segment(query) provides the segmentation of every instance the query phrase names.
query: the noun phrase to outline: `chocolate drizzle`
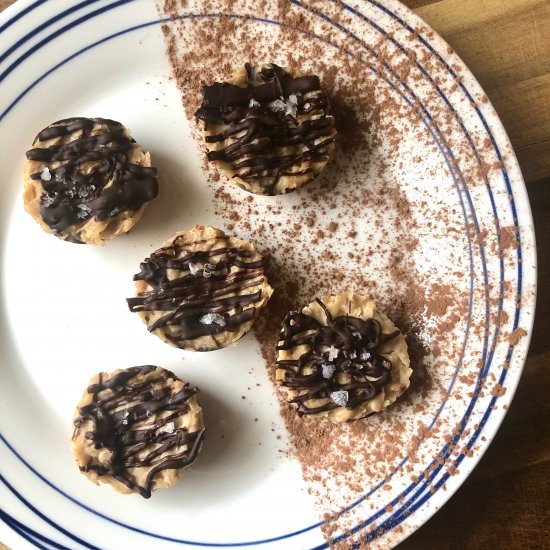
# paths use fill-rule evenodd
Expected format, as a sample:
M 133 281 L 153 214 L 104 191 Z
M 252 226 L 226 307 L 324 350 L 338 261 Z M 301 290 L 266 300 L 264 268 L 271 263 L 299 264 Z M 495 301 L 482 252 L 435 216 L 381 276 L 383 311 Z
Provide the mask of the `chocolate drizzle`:
M 228 331 L 236 331 L 242 324 L 254 319 L 257 304 L 263 299 L 262 290 L 253 290 L 262 286 L 265 279 L 262 261 L 256 252 L 240 248 L 222 247 L 204 251 L 188 251 L 177 237 L 171 246 L 165 247 L 155 252 L 140 265 L 141 271 L 134 276 L 134 280 L 143 280 L 152 289 L 126 301 L 132 312 L 156 312 L 162 314 L 154 321 L 148 321 L 149 332 L 166 327 L 165 335 L 178 347 L 185 347 L 185 342 L 210 334 L 216 342 L 215 335 Z M 178 272 L 177 276 L 168 277 L 168 270 Z
M 327 96 L 321 89 L 318 76 L 307 76 L 294 78 L 280 67 L 272 63 L 257 70 L 247 63 L 245 67 L 247 75 L 247 87 L 242 87 L 227 83 L 216 83 L 203 87 L 203 103 L 194 116 L 203 121 L 208 134 L 210 126 L 221 126 L 223 130 L 216 128 L 217 133 L 206 136 L 207 143 L 219 143 L 229 140 L 229 145 L 208 152 L 208 160 L 222 161 L 231 165 L 237 177 L 245 181 L 259 183 L 267 195 L 275 194 L 277 183 L 282 176 L 307 176 L 307 182 L 317 175 L 311 163 L 327 162 L 336 132 Z
M 307 350 L 297 359 L 282 359 L 277 361 L 276 368 L 284 370 L 284 379 L 280 384 L 299 393 L 289 401 L 296 405 L 299 415 L 313 414 L 327 411 L 340 407 L 353 409 L 375 397 L 391 379 L 392 362 L 378 353 L 379 346 L 401 334 L 399 330 L 387 335 L 383 335 L 380 323 L 372 318 L 365 320 L 347 315 L 334 318 L 323 303 L 318 299 L 316 301 L 325 313 L 326 323 L 322 324 L 314 318 L 301 312 L 289 312 L 284 319 L 277 350 L 292 350 L 299 346 L 306 346 Z M 314 399 L 327 400 L 323 405 L 309 407 L 307 402 Z
M 101 221 L 125 211 L 135 211 L 158 195 L 158 186 L 155 168 L 140 166 L 129 162 L 130 151 L 137 146 L 120 122 L 100 118 L 69 118 L 54 123 L 40 132 L 34 140 L 33 145 L 55 138 L 61 138 L 61 142 L 47 147 L 36 147 L 26 152 L 27 160 L 41 162 L 44 167 L 42 171 L 31 174 L 32 179 L 41 181 L 43 192 L 40 198 L 40 213 L 45 223 L 59 234 L 74 226 L 69 232 L 68 239 L 79 242 L 78 232 L 90 217 Z
M 78 415 L 74 420 L 75 432 L 73 439 L 82 425 L 88 421 L 93 422 L 93 430 L 86 432 L 85 437 L 93 442 L 95 449 L 108 449 L 112 453 L 107 463 L 98 463 L 91 459 L 89 464 L 79 467 L 83 471 L 96 471 L 99 476 L 109 475 L 146 498 L 150 497 L 156 475 L 163 470 L 184 468 L 194 461 L 203 441 L 205 429 L 194 432 L 175 426 L 176 421 L 189 412 L 188 400 L 198 392 L 197 388 L 186 385 L 176 392 L 170 382 L 179 380 L 172 372 L 148 365 L 126 369 L 104 381 L 101 374 L 98 383 L 89 386 L 86 391 L 92 395 L 92 402 L 79 408 Z M 133 468 L 149 468 L 143 485 L 138 484 L 135 477 L 128 470 Z M 158 372 L 143 381 L 132 382 L 138 375 L 147 375 L 154 371 Z

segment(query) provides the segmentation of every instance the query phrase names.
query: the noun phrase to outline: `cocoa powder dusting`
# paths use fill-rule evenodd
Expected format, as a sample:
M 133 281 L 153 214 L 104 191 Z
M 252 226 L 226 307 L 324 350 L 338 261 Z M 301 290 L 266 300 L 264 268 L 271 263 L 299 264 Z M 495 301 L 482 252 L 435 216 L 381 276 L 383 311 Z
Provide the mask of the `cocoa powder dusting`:
M 383 412 L 353 423 L 334 425 L 323 419 L 297 415 L 279 394 L 280 408 L 296 460 L 300 461 L 304 482 L 315 503 L 327 541 L 337 548 L 350 548 L 350 540 L 366 548 L 360 529 L 354 536 L 350 531 L 364 516 L 383 507 L 390 516 L 394 509 L 387 498 L 403 479 L 429 482 L 430 471 L 421 466 L 434 454 L 433 441 L 446 440 L 451 447 L 448 453 L 436 456 L 451 474 L 456 472 L 454 461 L 461 448 L 450 445 L 463 426 L 445 408 L 439 417 L 438 410 L 453 383 L 453 399 L 463 403 L 483 387 L 487 394 L 502 395 L 494 380 L 479 379 L 485 334 L 495 324 L 509 321 L 498 309 L 502 297 L 510 299 L 515 291 L 489 275 L 486 282 L 473 257 L 481 251 L 507 257 L 517 245 L 516 227 L 506 227 L 497 232 L 491 221 L 480 227 L 464 217 L 458 188 L 451 184 L 459 171 L 464 180 L 483 189 L 486 177 L 499 168 L 490 163 L 491 143 L 483 143 L 475 156 L 462 134 L 458 115 L 441 101 L 434 81 L 416 98 L 400 95 L 399 79 L 414 89 L 427 79 L 416 64 L 421 63 L 431 75 L 441 71 L 441 61 L 424 49 L 411 47 L 420 43 L 418 35 L 410 34 L 405 52 L 396 49 L 391 37 L 365 33 L 370 47 L 319 17 L 320 10 L 345 27 L 358 22 L 337 2 L 305 2 L 305 8 L 286 1 L 263 1 L 253 4 L 242 1 L 158 2 L 159 13 L 173 20 L 163 27 L 167 51 L 186 115 L 190 120 L 201 103 L 201 86 L 229 78 L 238 66 L 268 62 L 320 77 L 322 87 L 328 92 L 339 133 L 334 156 L 318 179 L 289 195 L 269 198 L 247 194 L 204 163 L 204 172 L 218 224 L 239 237 L 251 240 L 266 259 L 266 271 L 275 293 L 254 329 L 270 377 L 273 381 L 276 340 L 286 311 L 305 307 L 315 296 L 350 291 L 370 296 L 406 335 L 414 372 L 411 387 L 399 401 Z M 491 307 L 491 318 L 479 313 L 468 319 L 472 303 L 487 296 Z M 364 503 L 359 517 L 344 509 L 374 487 L 379 486 Z M 436 131 L 425 124 L 424 105 L 438 123 Z M 440 148 L 452 148 L 457 155 L 453 162 L 446 162 Z M 507 337 L 514 345 L 526 332 L 518 328 Z M 176 19 L 185 13 L 225 15 Z M 197 149 L 204 153 L 199 132 L 194 124 Z M 265 26 L 257 17 L 279 21 L 280 25 Z M 465 335 L 472 351 L 461 357 Z M 334 545 L 333 538 L 347 533 L 347 537 Z M 458 89 L 454 81 L 446 92 Z M 370 525 L 371 539 L 377 526 Z

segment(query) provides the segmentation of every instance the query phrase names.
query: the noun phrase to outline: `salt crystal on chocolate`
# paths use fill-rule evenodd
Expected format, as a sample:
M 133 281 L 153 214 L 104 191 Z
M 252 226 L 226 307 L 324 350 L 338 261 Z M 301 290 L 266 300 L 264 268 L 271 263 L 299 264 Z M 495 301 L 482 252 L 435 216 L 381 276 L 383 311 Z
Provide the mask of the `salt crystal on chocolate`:
M 195 264 L 191 262 L 189 262 L 188 265 L 190 273 L 194 276 L 195 275 L 200 271 L 200 268 Z
M 259 107 L 261 106 L 260 102 L 259 102 L 255 99 L 254 98 L 250 98 L 249 104 L 249 108 Z
M 298 106 L 298 98 L 296 94 L 290 94 L 286 103 L 285 108 L 285 114 L 290 116 L 295 117 L 297 112 Z
M 280 98 L 275 100 L 269 103 L 268 106 L 273 112 L 278 112 L 285 111 L 287 106 L 285 102 L 282 97 Z
M 160 431 L 171 434 L 172 433 L 175 431 L 175 426 L 174 422 L 169 422 L 160 429 Z
M 51 181 L 52 177 L 48 167 L 44 167 L 42 171 L 41 170 L 40 179 L 43 181 Z
M 328 351 L 329 352 L 328 359 L 330 361 L 332 361 L 337 358 L 340 352 L 341 351 L 334 347 L 334 345 L 331 345 Z
M 209 325 L 216 324 L 222 327 L 226 325 L 225 318 L 220 314 L 213 313 L 209 313 L 202 316 L 199 320 L 200 324 Z
M 340 391 L 335 391 L 330 393 L 330 397 L 333 402 L 338 405 L 342 407 L 346 407 L 348 402 L 349 396 L 348 391 L 342 390 L 338 390 Z
M 336 366 L 332 364 L 328 363 L 323 363 L 321 366 L 322 370 L 322 374 L 323 378 L 328 379 L 330 379 L 333 375 L 336 369 Z

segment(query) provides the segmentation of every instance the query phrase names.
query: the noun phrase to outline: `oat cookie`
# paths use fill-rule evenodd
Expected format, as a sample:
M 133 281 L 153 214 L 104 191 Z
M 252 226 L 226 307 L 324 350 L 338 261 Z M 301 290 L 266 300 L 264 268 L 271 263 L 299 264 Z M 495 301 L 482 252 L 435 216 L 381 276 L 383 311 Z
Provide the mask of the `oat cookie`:
M 311 303 L 300 312 L 289 312 L 284 320 L 277 347 L 276 379 L 299 415 L 327 416 L 334 423 L 358 419 L 379 411 L 393 403 L 409 386 L 411 370 L 405 337 L 385 315 L 376 311 L 375 303 L 367 297 L 344 293 L 333 296 L 324 296 Z
M 272 294 L 272 290 L 264 273 L 262 258 L 250 242 L 226 235 L 223 231 L 207 226 L 196 225 L 192 230 L 177 233 L 141 263 L 141 271 L 135 275 L 136 297 L 127 300 L 130 311 L 138 313 L 147 325 L 148 329 L 169 344 L 183 349 L 197 351 L 210 351 L 233 344 L 248 332 Z
M 46 232 L 54 234 L 62 240 L 79 243 L 103 244 L 107 240 L 129 231 L 139 220 L 147 203 L 158 195 L 158 185 L 155 168 L 151 167 L 150 155 L 131 137 L 129 132 L 122 124 L 109 119 L 80 117 L 66 119 L 55 122 L 39 132 L 33 143 L 33 148 L 26 152 L 27 160 L 23 168 L 24 182 L 24 207 Z
M 215 162 L 218 169 L 232 181 L 249 192 L 265 195 L 274 195 L 289 192 L 314 179 L 322 170 L 333 152 L 336 130 L 327 95 L 321 88 L 319 78 L 312 75 L 291 74 L 275 64 L 266 64 L 254 67 L 247 63 L 245 67 L 236 72 L 229 81 L 203 86 L 203 103 L 195 115 L 203 124 L 208 159 Z
M 185 383 L 168 370 L 148 365 L 118 370 L 110 374 L 100 373 L 91 379 L 75 412 L 72 449 L 80 471 L 96 484 L 107 483 L 121 493 L 137 493 L 148 499 L 153 490 L 170 487 L 180 479 L 183 470 L 194 461 L 201 447 L 205 432 L 201 408 L 197 401 L 197 388 Z

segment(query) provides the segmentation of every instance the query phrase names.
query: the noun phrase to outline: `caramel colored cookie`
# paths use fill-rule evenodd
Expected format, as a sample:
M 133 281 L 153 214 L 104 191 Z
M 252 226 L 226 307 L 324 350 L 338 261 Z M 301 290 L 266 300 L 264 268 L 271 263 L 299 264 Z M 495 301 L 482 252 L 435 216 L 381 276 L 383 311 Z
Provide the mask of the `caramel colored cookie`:
M 247 63 L 244 68 L 236 72 L 228 82 L 218 83 L 203 87 L 203 103 L 195 115 L 203 124 L 208 159 L 216 164 L 218 170 L 243 189 L 256 194 L 273 195 L 289 192 L 312 180 L 322 171 L 333 152 L 336 130 L 327 95 L 321 88 L 319 77 L 310 75 L 291 74 L 273 63 L 254 67 Z
M 170 487 L 180 479 L 183 470 L 194 461 L 201 447 L 205 432 L 201 408 L 197 401 L 197 389 L 182 381 L 169 371 L 162 368 L 149 365 L 118 370 L 110 374 L 100 373 L 91 379 L 75 412 L 72 449 L 80 471 L 96 484 L 107 483 L 121 493 L 137 493 L 148 499 L 153 490 Z
M 148 329 L 169 344 L 183 349 L 197 351 L 209 351 L 231 345 L 248 332 L 272 294 L 272 290 L 264 273 L 262 257 L 249 242 L 226 235 L 223 231 L 207 226 L 196 225 L 193 229 L 176 234 L 141 263 L 141 271 L 135 275 L 136 297 L 127 300 L 130 311 L 138 313 L 147 325 Z
M 325 296 L 316 300 L 299 312 L 289 312 L 284 320 L 277 347 L 276 379 L 299 415 L 325 416 L 335 423 L 358 419 L 379 411 L 393 403 L 409 386 L 409 380 L 412 372 L 405 337 L 385 315 L 376 311 L 375 303 L 366 297 L 345 293 L 332 296 Z
M 24 183 L 24 207 L 46 232 L 53 233 L 59 238 L 70 242 L 100 244 L 130 230 L 140 218 L 147 203 L 154 199 L 158 193 L 156 169 L 151 167 L 150 155 L 137 144 L 123 125 L 112 120 L 97 118 L 70 118 L 53 123 L 41 131 L 34 140 L 32 149 L 26 152 L 27 161 L 23 167 Z

